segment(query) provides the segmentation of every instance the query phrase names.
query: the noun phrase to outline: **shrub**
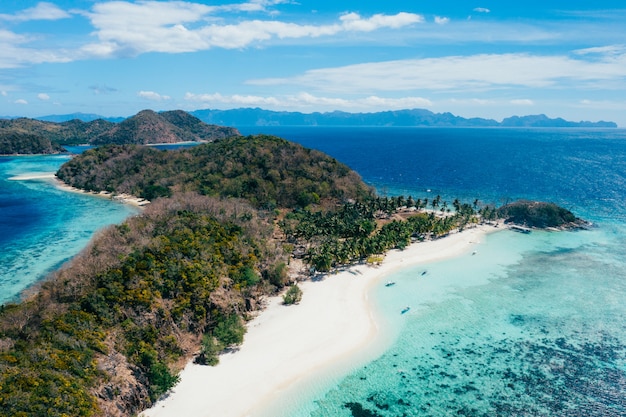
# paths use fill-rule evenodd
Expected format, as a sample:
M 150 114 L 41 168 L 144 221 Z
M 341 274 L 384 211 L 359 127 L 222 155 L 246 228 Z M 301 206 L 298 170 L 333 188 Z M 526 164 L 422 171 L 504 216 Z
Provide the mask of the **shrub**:
M 300 300 L 301 302 L 302 295 L 302 291 L 298 286 L 297 284 L 292 284 L 287 291 L 283 296 L 283 303 L 286 305 L 297 304 Z

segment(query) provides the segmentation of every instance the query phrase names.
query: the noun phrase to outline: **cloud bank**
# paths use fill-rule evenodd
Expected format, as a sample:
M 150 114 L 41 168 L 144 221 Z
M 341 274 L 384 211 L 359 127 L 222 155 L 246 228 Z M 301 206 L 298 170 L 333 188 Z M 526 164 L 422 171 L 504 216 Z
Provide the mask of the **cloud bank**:
M 342 92 L 407 91 L 425 90 L 448 91 L 456 90 L 471 91 L 483 91 L 506 88 L 563 88 L 572 83 L 576 83 L 577 88 L 593 87 L 598 88 L 600 84 L 609 83 L 615 88 L 626 88 L 626 51 L 616 55 L 611 48 L 611 55 L 593 61 L 578 59 L 566 56 L 544 56 L 528 54 L 483 54 L 468 56 L 454 56 L 434 58 L 398 60 L 310 70 L 294 77 L 257 79 L 248 81 L 249 84 L 266 86 L 287 84 L 307 86 L 322 91 Z

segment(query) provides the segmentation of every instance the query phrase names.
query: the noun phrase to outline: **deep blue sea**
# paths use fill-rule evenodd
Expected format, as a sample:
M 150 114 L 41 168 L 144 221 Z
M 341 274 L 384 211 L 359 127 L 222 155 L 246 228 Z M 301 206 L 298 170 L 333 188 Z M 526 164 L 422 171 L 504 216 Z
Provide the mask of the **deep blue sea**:
M 529 235 L 508 231 L 488 235 L 477 253 L 428 265 L 428 274 L 422 276 L 425 266 L 404 270 L 391 278 L 397 285 L 377 288 L 372 296 L 390 324 L 401 329 L 383 354 L 353 367 L 351 374 L 338 376 L 329 369 L 288 390 L 276 402 L 258 413 L 264 417 L 309 417 L 490 416 L 626 416 L 626 130 L 379 128 L 240 128 L 241 132 L 274 134 L 326 152 L 357 171 L 382 194 L 432 198 L 438 194 L 449 201 L 457 199 L 499 204 L 521 198 L 556 202 L 595 224 L 593 230 L 574 232 L 533 232 Z M 403 306 L 411 305 L 410 313 L 399 314 Z
M 626 416 L 626 130 L 530 129 L 358 128 L 303 127 L 238 127 L 243 134 L 262 133 L 274 134 L 327 153 L 359 172 L 381 194 L 403 194 L 421 198 L 441 195 L 443 199 L 501 204 L 521 197 L 556 202 L 595 224 L 591 230 L 575 232 L 533 232 L 529 235 L 507 231 L 491 234 L 480 244 L 479 253 L 401 271 L 392 278 L 396 286 L 376 288 L 371 297 L 391 327 L 398 328 L 382 353 L 356 363 L 346 376 L 323 371 L 286 391 L 276 402 L 257 414 L 264 417 L 534 416 Z M 120 221 L 134 211 L 126 206 L 100 198 L 64 192 L 45 180 L 16 181 L 8 179 L 24 173 L 54 172 L 67 156 L 0 158 L 0 300 L 7 300 L 78 252 L 99 227 Z M 406 314 L 399 313 L 406 304 L 412 309 Z

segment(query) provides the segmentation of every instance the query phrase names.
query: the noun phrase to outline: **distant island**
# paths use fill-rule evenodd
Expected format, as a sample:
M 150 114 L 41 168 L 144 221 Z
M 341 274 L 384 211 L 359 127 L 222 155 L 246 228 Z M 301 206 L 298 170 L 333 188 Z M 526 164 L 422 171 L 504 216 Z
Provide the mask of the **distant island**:
M 117 123 L 98 118 L 86 122 L 76 119 L 60 122 L 44 121 L 30 118 L 0 119 L 0 154 L 40 154 L 63 151 L 62 146 L 82 145 L 125 144 L 152 144 L 190 142 L 207 142 L 239 135 L 236 128 L 206 124 L 187 112 L 177 110 L 158 113 L 151 110 L 144 110 Z M 89 115 L 90 119 L 96 115 Z
M 38 154 L 55 154 L 67 152 L 62 146 L 57 143 L 51 141 L 43 136 L 17 131 L 4 130 L 0 129 L 0 155 L 15 155 Z

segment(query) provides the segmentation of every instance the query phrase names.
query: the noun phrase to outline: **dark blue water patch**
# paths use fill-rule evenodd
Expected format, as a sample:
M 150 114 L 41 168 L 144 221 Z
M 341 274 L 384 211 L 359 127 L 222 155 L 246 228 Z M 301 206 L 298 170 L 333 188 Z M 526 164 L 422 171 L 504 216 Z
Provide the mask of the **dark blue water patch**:
M 275 134 L 327 153 L 359 172 L 365 181 L 373 185 L 382 193 L 421 193 L 440 194 L 446 198 L 479 199 L 486 203 L 502 204 L 509 200 L 523 198 L 546 200 L 602 217 L 626 216 L 623 204 L 626 187 L 626 130 L 608 130 L 560 129 L 458 129 L 388 128 L 272 127 L 249 129 L 253 131 Z
M 18 239 L 22 236 L 31 232 L 42 220 L 43 215 L 37 202 L 26 196 L 21 196 L 13 189 L 10 190 L 4 189 L 0 191 L 0 245 L 7 244 L 16 239 Z
M 90 145 L 80 145 L 76 146 L 64 146 L 65 149 L 71 154 L 80 154 L 86 151 L 87 150 L 94 148 L 94 146 Z

